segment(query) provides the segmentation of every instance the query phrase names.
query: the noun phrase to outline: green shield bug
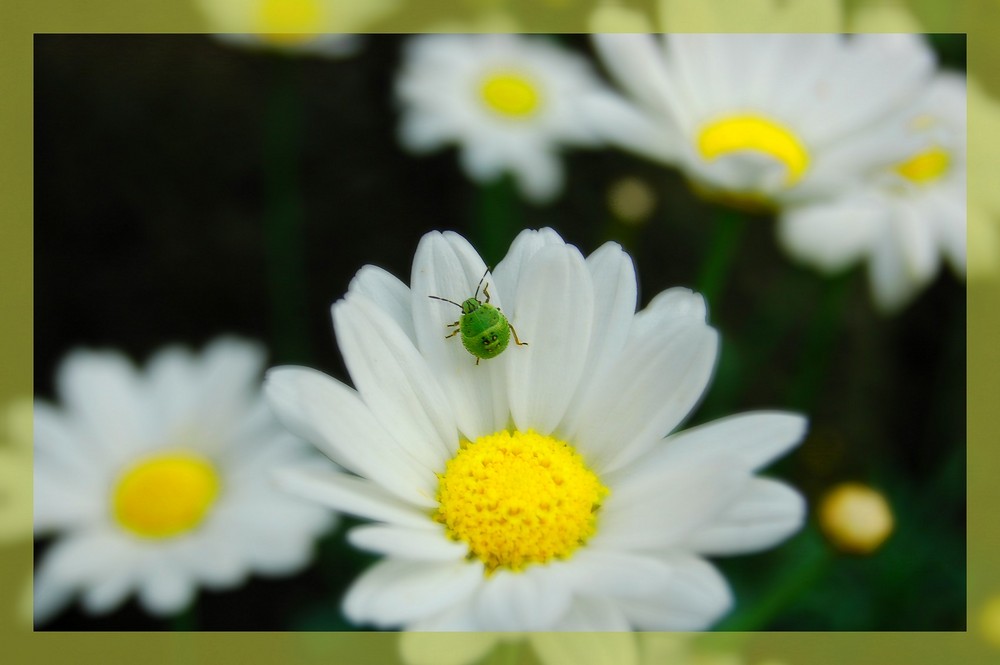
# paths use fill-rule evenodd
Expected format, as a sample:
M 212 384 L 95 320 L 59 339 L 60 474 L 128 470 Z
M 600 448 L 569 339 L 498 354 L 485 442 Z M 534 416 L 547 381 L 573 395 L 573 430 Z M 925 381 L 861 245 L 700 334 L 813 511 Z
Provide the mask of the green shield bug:
M 462 311 L 460 319 L 447 325 L 456 329 L 444 338 L 448 339 L 460 333 L 463 346 L 476 358 L 476 365 L 482 359 L 491 359 L 503 352 L 508 345 L 512 333 L 516 345 L 525 347 L 529 343 L 520 341 L 515 330 L 500 309 L 490 304 L 490 295 L 488 289 L 488 283 L 483 287 L 484 281 L 489 269 L 480 280 L 473 297 L 467 299 L 460 304 L 448 299 L 436 296 L 427 296 L 458 306 Z M 482 287 L 486 302 L 478 300 L 479 287 Z

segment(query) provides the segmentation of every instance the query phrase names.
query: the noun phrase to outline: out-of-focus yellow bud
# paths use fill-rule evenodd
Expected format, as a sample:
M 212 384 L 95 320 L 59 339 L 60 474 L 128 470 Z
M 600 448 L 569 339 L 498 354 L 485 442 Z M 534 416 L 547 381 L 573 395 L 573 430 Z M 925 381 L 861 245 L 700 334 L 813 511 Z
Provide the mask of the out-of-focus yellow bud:
M 652 189 L 646 182 L 635 176 L 626 176 L 614 182 L 608 190 L 608 206 L 617 219 L 629 225 L 638 225 L 644 223 L 652 213 L 656 204 L 656 197 Z
M 822 530 L 835 547 L 845 552 L 855 554 L 870 554 L 879 548 L 890 535 L 894 527 L 894 521 L 891 509 L 883 495 L 870 487 L 857 483 L 849 482 L 837 486 L 824 497 L 819 508 L 819 520 Z
M 995 648 L 1000 649 L 1000 595 L 995 595 L 987 601 L 980 611 L 979 618 L 979 626 L 981 633 L 983 639 Z

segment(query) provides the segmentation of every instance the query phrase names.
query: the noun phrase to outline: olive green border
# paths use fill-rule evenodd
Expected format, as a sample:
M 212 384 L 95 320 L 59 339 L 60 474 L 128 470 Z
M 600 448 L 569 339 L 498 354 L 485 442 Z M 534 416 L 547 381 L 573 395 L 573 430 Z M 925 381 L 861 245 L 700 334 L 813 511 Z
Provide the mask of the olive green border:
M 34 32 L 110 33 L 199 32 L 205 30 L 190 0 L 8 0 L 0 4 L 0 249 L 3 253 L 0 299 L 5 315 L 0 331 L 0 403 L 31 393 L 32 307 L 32 42 Z M 1000 488 L 993 475 L 999 461 L 993 433 L 1000 430 L 1000 410 L 994 405 L 1000 367 L 1000 348 L 994 331 L 1000 329 L 1000 281 L 975 280 L 969 283 L 968 382 L 969 438 L 968 581 L 969 633 L 761 633 L 744 642 L 748 664 L 775 661 L 793 665 L 882 665 L 886 663 L 926 664 L 998 662 L 1000 656 L 979 636 L 977 614 L 987 598 L 1000 593 L 1000 570 L 995 564 L 1000 525 L 993 510 Z M 30 568 L 30 544 L 0 550 L 0 657 L 4 662 L 134 664 L 206 662 L 219 663 L 396 663 L 396 637 L 391 634 L 329 633 L 130 634 L 126 633 L 69 634 L 31 633 L 24 616 L 13 609 L 25 596 Z M 1000 45 L 994 37 L 1000 8 L 998 0 L 911 0 L 925 32 L 967 32 L 969 72 L 996 96 L 1000 93 Z M 539 0 L 535 2 L 511 2 L 519 11 L 516 22 L 524 32 L 586 32 L 592 0 Z M 451 8 L 461 8 L 467 21 L 475 4 L 502 5 L 504 0 L 403 0 L 404 8 L 372 29 L 381 32 L 421 32 L 449 17 Z M 970 141 L 1000 144 L 1000 137 L 988 135 L 970 112 Z M 851 6 L 892 4 L 891 0 L 872 2 L 853 0 Z M 622 1 L 631 8 L 650 8 L 651 2 Z M 969 244 L 988 241 L 970 229 Z M 738 635 L 711 636 L 728 645 Z M 972 163 L 973 172 L 993 165 Z

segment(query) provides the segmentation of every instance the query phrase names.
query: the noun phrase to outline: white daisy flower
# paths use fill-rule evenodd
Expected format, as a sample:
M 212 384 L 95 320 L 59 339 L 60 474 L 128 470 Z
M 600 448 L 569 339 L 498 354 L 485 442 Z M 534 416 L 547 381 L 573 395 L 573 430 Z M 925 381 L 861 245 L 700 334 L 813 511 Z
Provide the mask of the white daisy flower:
M 605 96 L 590 98 L 584 106 L 602 137 L 638 154 L 680 167 L 704 194 L 751 207 L 774 207 L 838 192 L 873 170 L 911 153 L 919 144 L 914 136 L 883 120 L 918 93 L 931 74 L 935 57 L 921 38 L 911 35 L 763 34 L 677 34 L 673 35 L 607 34 L 595 36 L 595 44 L 610 72 L 633 99 L 634 104 Z
M 197 0 L 196 4 L 219 39 L 241 47 L 276 50 L 291 53 L 318 55 L 335 58 L 349 56 L 356 52 L 360 42 L 359 37 L 348 33 L 359 32 L 365 27 L 393 11 L 399 4 L 399 0 L 367 0 L 361 3 L 350 0 Z
M 703 395 L 717 359 L 718 335 L 707 323 L 704 299 L 685 289 L 669 289 L 636 314 L 637 285 L 632 261 L 617 244 L 607 243 L 586 259 L 550 229 L 521 232 L 492 275 L 469 243 L 456 233 L 428 233 L 417 248 L 409 287 L 380 268 L 364 266 L 332 311 L 337 339 L 356 389 L 307 368 L 270 369 L 264 388 L 280 420 L 356 475 L 306 470 L 282 474 L 288 490 L 377 523 L 352 529 L 348 539 L 357 546 L 386 556 L 356 581 L 344 600 L 345 615 L 355 623 L 415 630 L 698 630 L 710 625 L 730 608 L 731 596 L 724 579 L 703 556 L 757 551 L 776 544 L 798 529 L 803 518 L 803 498 L 788 486 L 754 474 L 803 438 L 805 419 L 782 411 L 742 414 L 670 435 Z M 484 274 L 490 305 L 500 308 L 522 342 L 481 363 L 450 332 L 456 307 L 428 296 L 460 301 L 473 295 Z
M 85 610 L 94 614 L 112 611 L 134 591 L 147 611 L 160 616 L 184 610 L 199 585 L 217 589 L 238 586 L 250 572 L 283 576 L 301 569 L 311 559 L 314 540 L 331 525 L 331 513 L 282 492 L 273 483 L 270 475 L 276 466 L 329 464 L 277 425 L 257 383 L 266 356 L 260 346 L 232 339 L 219 339 L 198 356 L 177 347 L 157 352 L 143 373 L 118 352 L 74 351 L 61 363 L 56 379 L 62 410 L 40 402 L 35 405 L 35 532 L 58 534 L 35 572 L 35 621 L 46 620 L 79 593 Z
M 782 244 L 790 254 L 822 270 L 837 271 L 860 260 L 868 261 L 873 299 L 883 310 L 894 311 L 905 305 L 938 274 L 942 255 L 947 258 L 958 276 L 966 273 L 966 77 L 952 73 L 938 74 L 914 106 L 898 118 L 899 125 L 928 140 L 929 146 L 878 172 L 861 185 L 836 198 L 786 210 L 778 228 Z
M 407 45 L 404 63 L 397 84 L 397 94 L 402 106 L 400 139 L 409 150 L 423 153 L 451 144 L 459 145 L 461 164 L 469 177 L 480 183 L 498 179 L 504 171 L 512 173 L 523 195 L 534 202 L 551 201 L 562 189 L 563 171 L 556 150 L 565 145 L 594 145 L 597 141 L 579 111 L 578 102 L 582 96 L 603 94 L 584 59 L 543 39 L 510 34 L 448 35 L 415 36 Z

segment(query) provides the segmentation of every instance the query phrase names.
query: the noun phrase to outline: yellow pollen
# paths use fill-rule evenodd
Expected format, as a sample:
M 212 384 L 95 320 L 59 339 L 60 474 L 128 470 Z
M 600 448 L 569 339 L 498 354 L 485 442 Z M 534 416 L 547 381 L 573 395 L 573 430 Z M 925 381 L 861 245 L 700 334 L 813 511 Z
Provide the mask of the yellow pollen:
M 113 497 L 113 510 L 115 518 L 122 527 L 138 535 L 149 538 L 167 538 L 192 530 L 200 524 L 215 501 L 220 491 L 220 479 L 212 464 L 205 458 L 191 453 L 175 452 L 147 458 L 127 469 L 119 478 Z
M 795 134 L 787 128 L 766 118 L 752 115 L 737 115 L 727 117 L 708 124 L 701 129 L 697 139 L 697 148 L 702 157 L 709 161 L 738 152 L 747 151 L 754 151 L 770 157 L 783 164 L 786 169 L 785 185 L 790 187 L 799 181 L 809 166 L 810 158 L 807 150 Z
M 482 559 L 489 573 L 502 566 L 518 572 L 530 564 L 566 558 L 595 532 L 597 511 L 609 491 L 585 464 L 581 456 L 563 441 L 529 431 L 502 431 L 478 438 L 475 442 L 463 441 L 456 456 L 448 462 L 444 474 L 439 474 L 438 507 L 433 518 L 444 524 L 450 537 L 468 543 L 470 557 Z
M 297 44 L 307 41 L 322 31 L 323 13 L 319 0 L 263 0 L 260 6 L 258 16 L 258 31 L 263 38 L 276 44 L 283 45 Z
M 947 170 L 950 164 L 950 156 L 948 152 L 937 146 L 920 153 L 896 166 L 896 172 L 912 182 L 918 184 L 927 184 L 940 178 Z
M 503 116 L 514 119 L 524 119 L 535 113 L 540 105 L 541 99 L 537 86 L 528 78 L 520 74 L 507 72 L 491 74 L 482 83 L 480 90 L 483 100 L 488 108 Z

